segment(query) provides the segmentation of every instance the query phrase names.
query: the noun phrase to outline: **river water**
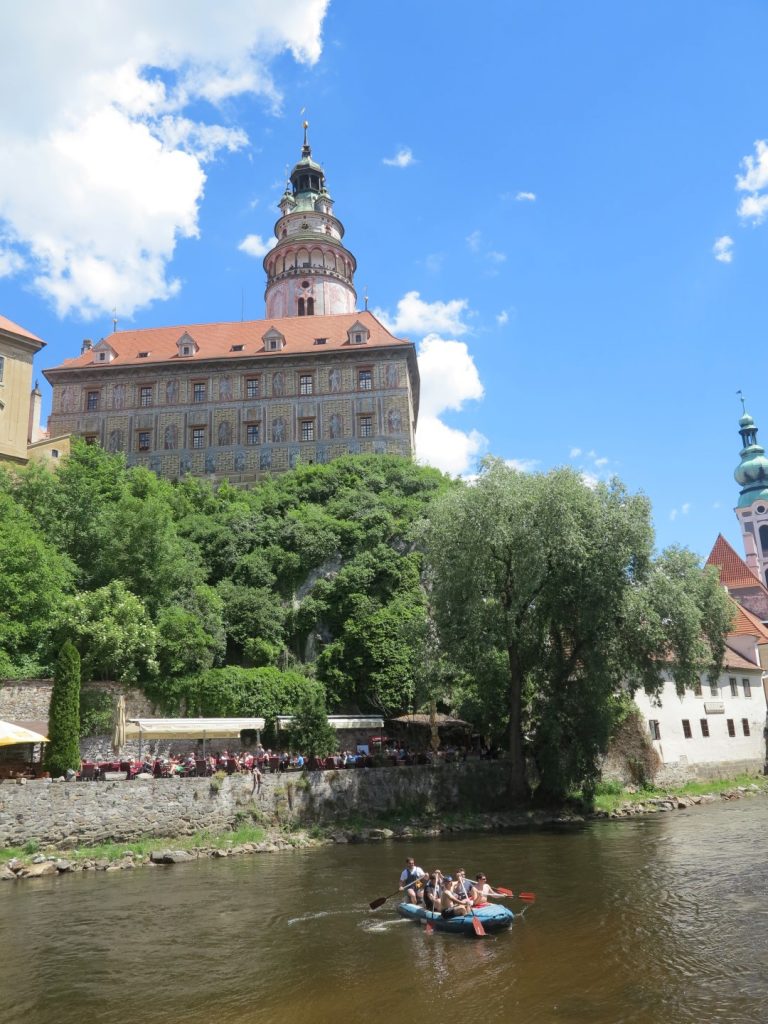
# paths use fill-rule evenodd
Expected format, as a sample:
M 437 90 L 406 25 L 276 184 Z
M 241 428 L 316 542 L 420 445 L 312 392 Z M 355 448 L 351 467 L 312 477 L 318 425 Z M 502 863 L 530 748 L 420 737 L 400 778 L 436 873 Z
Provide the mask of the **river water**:
M 573 1022 L 577 1024 L 763 1024 L 768 1018 L 768 801 L 758 798 L 621 822 L 599 821 L 572 831 L 527 833 L 337 847 L 106 874 L 93 872 L 0 885 L 0 1024 L 244 1024 L 261 1020 L 279 1024 L 326 1024 L 378 1019 L 396 1022 Z M 432 934 L 395 916 L 393 900 L 372 914 L 366 904 L 395 889 L 404 858 L 411 849 L 421 865 L 486 872 L 492 883 L 537 893 L 537 900 L 507 933 L 481 939 Z

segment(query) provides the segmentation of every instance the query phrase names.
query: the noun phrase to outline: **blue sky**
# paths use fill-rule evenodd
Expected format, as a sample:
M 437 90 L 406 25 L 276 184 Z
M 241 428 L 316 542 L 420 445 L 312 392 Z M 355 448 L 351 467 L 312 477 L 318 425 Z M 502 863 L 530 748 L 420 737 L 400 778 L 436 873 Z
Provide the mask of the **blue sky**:
M 303 115 L 358 263 L 357 293 L 421 348 L 425 398 L 420 436 L 420 455 L 448 470 L 467 473 L 485 451 L 539 470 L 568 463 L 597 478 L 617 474 L 653 500 L 659 545 L 684 543 L 705 555 L 720 530 L 741 549 L 735 518 L 739 387 L 768 440 L 768 401 L 756 373 L 762 362 L 768 256 L 768 156 L 758 146 L 768 135 L 763 66 L 768 10 L 765 2 L 494 2 L 478 5 L 391 2 L 387 7 L 341 0 L 287 0 L 280 5 L 232 0 L 223 13 L 183 0 L 106 6 L 87 0 L 75 25 L 64 2 L 52 0 L 42 21 L 36 3 L 0 15 L 13 57 L 0 71 L 0 86 L 19 100 L 0 114 L 0 312 L 47 339 L 38 369 L 79 352 L 80 340 L 109 333 L 114 304 L 122 327 L 223 320 L 263 317 L 262 262 L 238 248 L 249 235 L 253 252 L 270 238 L 287 169 L 299 156 Z M 50 60 L 56 47 L 70 58 Z

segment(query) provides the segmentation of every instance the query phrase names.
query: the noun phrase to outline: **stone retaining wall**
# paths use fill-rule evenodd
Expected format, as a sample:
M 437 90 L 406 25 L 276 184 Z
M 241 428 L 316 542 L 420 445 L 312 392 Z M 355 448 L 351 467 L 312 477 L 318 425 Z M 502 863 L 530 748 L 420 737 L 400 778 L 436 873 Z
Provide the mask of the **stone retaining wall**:
M 143 837 L 174 837 L 206 830 L 221 831 L 233 826 L 242 815 L 267 824 L 311 823 L 385 816 L 392 812 L 416 816 L 428 813 L 503 811 L 506 807 L 507 773 L 503 764 L 477 763 L 426 767 L 358 769 L 266 776 L 258 788 L 250 775 L 235 775 L 225 778 L 137 780 L 121 782 L 70 782 L 31 781 L 23 785 L 13 782 L 0 782 L 0 846 L 20 846 L 31 840 L 65 849 L 108 841 L 128 842 Z

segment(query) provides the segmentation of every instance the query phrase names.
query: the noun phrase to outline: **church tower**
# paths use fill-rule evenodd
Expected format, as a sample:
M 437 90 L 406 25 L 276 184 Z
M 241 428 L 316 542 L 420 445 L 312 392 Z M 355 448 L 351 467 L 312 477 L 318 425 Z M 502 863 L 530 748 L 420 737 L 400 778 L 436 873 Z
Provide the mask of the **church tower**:
M 741 461 L 734 474 L 735 479 L 741 486 L 739 501 L 735 511 L 741 527 L 747 564 L 764 584 L 768 584 L 768 462 L 764 447 L 757 443 L 757 428 L 753 419 L 745 410 L 739 421 L 739 430 L 742 440 Z
M 304 140 L 300 161 L 293 167 L 288 184 L 279 204 L 282 215 L 275 225 L 277 244 L 265 257 L 264 266 L 267 276 L 266 299 L 266 316 L 268 320 L 285 317 L 354 313 L 356 306 L 356 294 L 353 283 L 356 260 L 343 244 L 344 228 L 333 212 L 333 201 L 326 187 L 323 167 L 313 160 L 307 135 L 308 123 L 304 121 Z

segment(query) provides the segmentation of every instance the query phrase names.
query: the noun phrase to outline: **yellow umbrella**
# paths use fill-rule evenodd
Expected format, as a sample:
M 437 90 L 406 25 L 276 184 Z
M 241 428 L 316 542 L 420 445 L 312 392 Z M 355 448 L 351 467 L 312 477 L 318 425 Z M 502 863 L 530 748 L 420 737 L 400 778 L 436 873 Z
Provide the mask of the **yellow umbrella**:
M 117 700 L 115 710 L 112 743 L 113 750 L 117 755 L 121 752 L 126 740 L 126 708 L 124 695 L 120 695 Z
M 16 744 L 31 743 L 35 744 L 49 742 L 47 737 L 22 727 L 4 721 L 0 721 L 0 746 L 7 746 Z

